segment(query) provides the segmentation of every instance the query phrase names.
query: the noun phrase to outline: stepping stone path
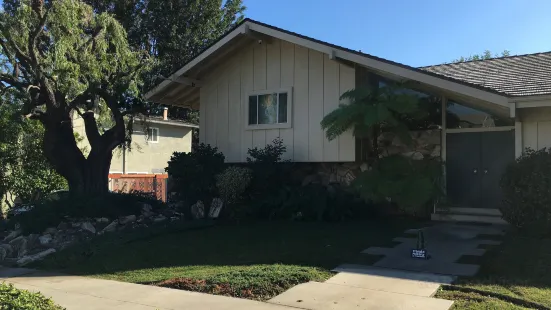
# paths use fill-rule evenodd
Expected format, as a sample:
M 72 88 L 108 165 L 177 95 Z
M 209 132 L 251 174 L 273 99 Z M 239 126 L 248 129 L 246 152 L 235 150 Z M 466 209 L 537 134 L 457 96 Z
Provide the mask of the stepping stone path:
M 393 248 L 372 247 L 363 251 L 364 254 L 384 255 L 386 256 L 371 266 L 344 264 L 334 269 L 338 274 L 323 283 L 309 282 L 296 286 L 268 301 L 274 304 L 310 310 L 345 310 L 349 309 L 362 310 L 380 309 L 387 310 L 401 309 L 447 310 L 452 306 L 454 301 L 432 298 L 442 284 L 451 284 L 459 276 L 471 276 L 477 273 L 480 266 L 469 264 L 461 264 L 456 262 L 462 255 L 483 255 L 486 250 L 477 247 L 484 244 L 499 244 L 499 241 L 478 239 L 478 235 L 504 235 L 505 226 L 474 226 L 462 224 L 442 223 L 423 229 L 426 248 L 432 259 L 426 260 L 410 258 L 411 251 L 417 244 L 418 229 L 407 230 L 405 234 L 416 234 L 411 238 L 394 238 L 401 243 Z

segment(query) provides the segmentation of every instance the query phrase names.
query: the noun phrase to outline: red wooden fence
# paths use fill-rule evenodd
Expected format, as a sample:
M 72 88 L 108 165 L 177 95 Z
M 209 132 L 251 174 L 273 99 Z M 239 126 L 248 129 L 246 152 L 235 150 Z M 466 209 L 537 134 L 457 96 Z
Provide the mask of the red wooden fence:
M 136 191 L 153 194 L 160 200 L 167 202 L 167 187 L 168 175 L 164 174 L 109 174 L 109 189 L 114 192 L 123 192 L 127 193 L 132 191 Z

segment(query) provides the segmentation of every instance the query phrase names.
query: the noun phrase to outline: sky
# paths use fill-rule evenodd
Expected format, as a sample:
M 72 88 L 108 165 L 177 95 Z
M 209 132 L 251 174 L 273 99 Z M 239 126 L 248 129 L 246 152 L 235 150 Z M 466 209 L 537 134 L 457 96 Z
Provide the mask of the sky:
M 462 56 L 484 53 L 485 49 L 497 54 L 507 49 L 513 55 L 551 51 L 551 0 L 342 0 L 244 0 L 246 17 L 304 35 L 383 58 L 412 66 L 422 66 L 450 62 Z

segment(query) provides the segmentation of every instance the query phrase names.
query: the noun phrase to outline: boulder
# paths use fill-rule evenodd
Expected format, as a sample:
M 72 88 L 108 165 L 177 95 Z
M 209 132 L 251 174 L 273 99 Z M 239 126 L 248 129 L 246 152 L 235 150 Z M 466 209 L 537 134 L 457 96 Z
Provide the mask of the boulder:
M 81 229 L 85 231 L 87 231 L 93 234 L 97 233 L 96 232 L 96 230 L 94 226 L 89 222 L 83 222 L 81 225 Z
M 46 234 L 41 236 L 37 239 L 39 239 L 39 243 L 43 246 L 49 245 L 52 241 L 53 239 L 51 235 L 50 234 Z
M 98 223 L 108 223 L 109 221 L 109 219 L 107 218 L 101 217 L 103 218 L 97 218 L 94 220 Z
M 48 249 L 33 255 L 25 256 L 21 258 L 16 262 L 18 266 L 24 266 L 30 263 L 40 260 L 49 255 L 56 252 L 56 250 L 54 249 Z
M 10 241 L 9 243 L 12 247 L 14 251 L 15 256 L 19 258 L 23 256 L 27 253 L 28 249 L 27 243 L 28 243 L 27 239 L 23 236 L 20 236 Z
M 209 211 L 209 218 L 215 219 L 216 217 L 217 219 L 223 207 L 223 203 L 222 199 L 218 198 L 214 198 L 212 201 L 210 210 Z
M 160 215 L 155 218 L 153 220 L 154 223 L 159 223 L 164 221 L 167 220 L 167 217 L 163 216 L 164 215 Z
M 0 262 L 4 261 L 7 258 L 8 254 L 6 249 L 4 248 L 0 248 Z
M 118 220 L 115 220 L 112 222 L 103 229 L 102 232 L 110 232 L 115 231 L 118 225 Z
M 8 242 L 16 238 L 21 234 L 21 230 L 17 229 L 17 230 L 10 232 L 3 240 L 4 242 Z
M 424 155 L 423 154 L 419 152 L 412 151 L 410 152 L 403 153 L 403 156 L 408 157 L 414 160 L 422 160 L 424 159 Z
M 0 244 L 0 248 L 4 249 L 6 251 L 7 255 L 7 257 L 8 257 L 12 256 L 13 252 L 13 249 L 11 245 L 7 244 Z
M 45 235 L 47 234 L 51 235 L 55 235 L 58 231 L 57 228 L 53 227 L 50 227 L 45 230 L 43 234 Z
M 37 234 L 30 234 L 27 238 L 27 246 L 28 250 L 31 250 L 35 248 L 39 245 L 39 237 L 41 237 Z
M 60 230 L 65 230 L 69 228 L 69 224 L 65 223 L 66 222 L 62 222 L 58 225 L 57 229 Z
M 202 201 L 196 201 L 198 202 L 191 206 L 191 213 L 194 219 L 203 219 L 205 216 L 205 210 L 204 205 Z
M 145 203 L 142 206 L 142 212 L 145 213 L 151 213 L 153 209 L 154 208 L 150 205 Z
M 136 215 L 127 215 L 129 216 L 124 216 L 119 218 L 119 222 L 121 225 L 125 225 L 126 224 L 135 222 L 137 218 Z

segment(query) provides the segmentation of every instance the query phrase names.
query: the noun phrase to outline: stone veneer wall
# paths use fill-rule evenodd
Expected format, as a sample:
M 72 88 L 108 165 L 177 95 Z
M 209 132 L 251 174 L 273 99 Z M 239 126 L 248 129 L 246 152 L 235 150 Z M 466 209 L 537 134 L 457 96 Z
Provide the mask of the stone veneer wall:
M 393 133 L 384 133 L 379 137 L 378 142 L 381 152 L 381 157 L 399 154 L 410 157 L 415 160 L 432 159 L 440 158 L 441 154 L 441 132 L 439 128 L 434 130 L 414 131 L 410 132 L 412 140 L 411 145 L 406 145 Z M 302 183 L 303 186 L 313 183 L 320 183 L 324 185 L 336 184 L 349 185 L 360 173 L 369 169 L 367 163 L 354 162 L 352 163 L 328 163 L 308 164 L 308 173 L 306 173 Z

